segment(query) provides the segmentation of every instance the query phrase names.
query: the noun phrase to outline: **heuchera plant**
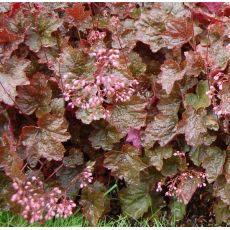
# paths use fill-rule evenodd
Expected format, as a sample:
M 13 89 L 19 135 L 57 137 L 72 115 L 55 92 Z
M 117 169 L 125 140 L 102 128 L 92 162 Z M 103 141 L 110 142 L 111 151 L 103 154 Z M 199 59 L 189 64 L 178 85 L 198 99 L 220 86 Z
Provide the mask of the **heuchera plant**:
M 150 216 L 166 209 L 169 216 L 175 216 L 177 220 L 182 220 L 187 213 L 192 213 L 192 202 L 204 203 L 211 200 L 208 210 L 214 215 L 217 224 L 230 222 L 230 72 L 229 64 L 230 52 L 230 3 L 0 3 L 0 187 L 0 209 L 19 213 L 31 223 L 58 217 L 66 218 L 72 214 L 76 208 L 81 207 L 82 212 L 92 226 L 96 225 L 99 219 L 106 215 L 115 216 L 122 213 L 136 219 Z

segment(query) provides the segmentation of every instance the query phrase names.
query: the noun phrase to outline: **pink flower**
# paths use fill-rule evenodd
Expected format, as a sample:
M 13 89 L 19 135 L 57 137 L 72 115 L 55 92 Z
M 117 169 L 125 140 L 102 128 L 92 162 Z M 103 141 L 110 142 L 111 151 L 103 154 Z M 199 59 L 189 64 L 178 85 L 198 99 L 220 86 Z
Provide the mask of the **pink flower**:
M 140 133 L 140 131 L 136 129 L 130 129 L 127 136 L 126 140 L 127 142 L 131 142 L 133 146 L 139 149 L 141 148 Z
M 199 5 L 206 7 L 210 12 L 215 13 L 220 9 L 223 4 L 223 2 L 203 2 L 198 4 L 201 4 Z
M 71 200 L 66 198 L 62 191 L 58 187 L 54 187 L 52 190 L 48 191 L 45 190 L 43 182 L 37 177 L 33 176 L 32 178 L 24 182 L 14 182 L 13 187 L 16 192 L 11 198 L 11 201 L 16 203 L 22 206 L 22 212 L 21 214 L 23 218 L 28 219 L 31 224 L 37 221 L 53 219 L 51 218 L 55 217 L 59 217 L 66 218 L 73 214 L 72 209 L 77 205 Z
M 99 49 L 90 55 L 95 57 L 97 70 L 92 78 L 80 78 L 72 72 L 67 72 L 63 77 L 64 90 L 63 94 L 64 98 L 68 103 L 68 108 L 72 109 L 76 107 L 80 108 L 84 110 L 88 110 L 98 108 L 102 108 L 103 117 L 107 118 L 109 115 L 108 111 L 103 107 L 103 103 L 124 102 L 129 100 L 135 91 L 134 87 L 139 84 L 137 80 L 132 80 L 127 78 L 121 73 L 117 71 L 114 73 L 110 71 L 119 67 L 120 67 L 120 51 L 117 49 Z M 98 120 L 97 116 L 92 116 L 92 120 Z

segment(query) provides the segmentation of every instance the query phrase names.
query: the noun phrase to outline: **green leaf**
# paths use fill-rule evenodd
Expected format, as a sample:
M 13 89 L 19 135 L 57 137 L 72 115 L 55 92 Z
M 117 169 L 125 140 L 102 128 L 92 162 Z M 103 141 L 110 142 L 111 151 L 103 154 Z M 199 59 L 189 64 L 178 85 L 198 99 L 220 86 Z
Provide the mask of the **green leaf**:
M 63 22 L 61 19 L 53 17 L 48 16 L 43 14 L 44 15 L 40 15 L 37 19 L 36 17 L 35 21 L 34 30 L 31 26 L 28 32 L 28 38 L 26 41 L 26 43 L 32 51 L 37 52 L 41 49 L 42 45 L 44 47 L 52 47 L 56 45 L 57 45 L 57 41 L 55 37 L 51 36 L 52 32 L 56 31 L 62 24 Z
M 214 113 L 210 113 L 206 115 L 204 119 L 205 119 L 205 124 L 208 129 L 212 130 L 217 131 L 219 130 L 219 126 L 217 114 L 216 116 Z
M 209 91 L 209 87 L 208 82 L 207 80 L 200 80 L 198 84 L 196 90 L 196 94 L 194 94 L 190 93 L 185 95 L 185 99 L 187 104 L 190 105 L 197 110 L 200 108 L 205 108 L 211 105 L 211 101 L 207 94 L 205 94 Z
M 190 158 L 192 161 L 196 166 L 200 166 L 202 163 L 205 155 L 204 152 L 205 154 L 205 149 L 204 145 L 199 145 L 201 146 L 193 147 L 192 147 L 190 152 L 189 153 Z
M 133 76 L 137 78 L 145 73 L 146 69 L 146 64 L 143 63 L 141 58 L 137 53 L 133 52 L 132 51 L 129 55 L 128 60 L 129 58 L 129 63 L 128 65 L 129 69 L 131 72 Z
M 126 214 L 135 219 L 137 219 L 141 217 L 147 212 L 151 205 L 152 201 L 151 202 L 151 197 L 149 193 L 149 189 L 148 185 L 144 183 L 142 183 L 135 185 L 131 185 L 126 188 L 123 188 L 119 193 L 119 197 L 123 214 Z
M 99 105 L 96 107 L 85 109 L 80 108 L 76 111 L 75 115 L 76 113 L 76 118 L 81 120 L 84 124 L 89 124 L 94 120 L 99 120 L 104 118 L 104 114 L 105 110 L 103 107 L 104 106 Z
M 6 62 L 5 61 L 4 65 L 0 64 L 0 94 L 1 96 L 0 101 L 2 101 L 6 104 L 10 105 L 14 105 L 14 101 L 17 94 L 16 87 L 20 85 L 25 85 L 29 84 L 29 82 L 26 76 L 25 70 L 29 65 L 30 63 L 31 62 L 25 59 L 20 59 L 14 56 Z
M 167 92 L 165 93 L 170 94 L 172 90 L 175 83 L 176 82 L 182 79 L 185 73 L 185 68 L 183 71 L 181 68 L 179 64 L 175 61 L 171 59 L 172 60 L 166 60 L 161 67 L 161 72 L 158 77 L 159 77 L 159 82 L 162 86 L 162 88 Z
M 145 151 L 145 155 L 148 159 L 148 164 L 151 165 L 155 166 L 158 171 L 160 171 L 162 169 L 163 165 L 163 159 L 167 159 L 171 157 L 173 152 L 173 150 L 172 146 L 168 145 L 163 147 L 158 147 L 150 149 L 146 149 Z
M 184 159 L 180 159 L 177 157 L 171 157 L 171 158 L 164 160 L 163 166 L 161 172 L 163 176 L 172 178 L 173 177 L 177 174 L 179 170 L 185 170 L 187 166 L 186 165 L 186 160 Z
M 176 221 L 180 221 L 181 220 L 185 217 L 186 211 L 186 205 L 182 202 L 180 202 L 175 199 L 174 199 L 170 201 L 170 209 L 172 214 L 172 218 Z
M 83 214 L 87 219 L 89 222 L 91 226 L 96 226 L 97 223 L 102 216 L 109 208 L 109 201 L 107 197 L 103 195 L 106 191 L 106 190 L 105 186 L 101 183 L 97 181 L 94 184 L 90 185 L 83 189 L 82 195 L 81 197 L 80 204 L 82 207 Z
M 64 49 L 64 50 L 60 57 L 61 61 L 60 68 L 60 72 L 61 76 L 68 73 L 72 73 L 75 80 L 79 78 L 84 77 L 88 80 L 94 79 L 92 74 L 96 71 L 95 62 L 94 58 L 91 58 L 90 56 L 79 49 L 76 49 L 70 46 L 69 46 Z M 55 65 L 55 69 L 58 74 L 59 74 L 59 65 Z M 72 79 L 69 79 L 69 83 L 72 83 Z
M 215 214 L 215 216 L 216 224 L 220 225 L 221 224 L 224 222 L 229 224 L 230 214 L 230 212 L 229 205 L 226 204 L 220 200 L 217 200 L 214 204 L 213 210 Z
M 104 167 L 110 170 L 111 170 L 112 175 L 118 178 L 119 179 L 124 179 L 127 183 L 128 184 L 138 184 L 140 181 L 140 171 L 146 168 L 148 166 L 147 165 L 143 163 L 140 157 L 138 156 L 139 152 L 136 148 L 128 144 L 127 144 L 123 146 L 122 151 L 118 151 L 112 150 L 112 151 L 105 154 L 104 165 Z

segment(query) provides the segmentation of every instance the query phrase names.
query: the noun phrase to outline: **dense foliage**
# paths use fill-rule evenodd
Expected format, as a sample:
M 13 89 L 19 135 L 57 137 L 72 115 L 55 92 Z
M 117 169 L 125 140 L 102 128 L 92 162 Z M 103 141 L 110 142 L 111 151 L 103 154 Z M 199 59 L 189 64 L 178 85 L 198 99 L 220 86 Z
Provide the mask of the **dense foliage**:
M 180 221 L 188 211 L 188 207 L 192 202 L 203 203 L 211 201 L 208 211 L 215 215 L 215 223 L 230 222 L 230 72 L 229 64 L 230 52 L 230 5 L 225 3 L 60 3 L 0 3 L 0 178 L 1 182 L 0 199 L 0 209 L 9 210 L 19 213 L 31 222 L 50 219 L 56 216 L 67 217 L 72 214 L 74 208 L 81 207 L 83 213 L 91 225 L 95 225 L 102 216 L 109 215 L 126 214 L 136 219 L 166 210 Z M 193 198 L 199 193 L 200 201 Z

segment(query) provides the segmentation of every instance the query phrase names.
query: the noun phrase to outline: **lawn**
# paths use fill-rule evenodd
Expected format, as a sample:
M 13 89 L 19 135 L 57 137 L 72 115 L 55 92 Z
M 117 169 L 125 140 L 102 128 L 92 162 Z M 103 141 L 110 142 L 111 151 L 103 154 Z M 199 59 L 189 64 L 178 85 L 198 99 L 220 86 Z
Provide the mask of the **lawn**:
M 31 225 L 25 220 L 24 219 L 9 212 L 1 212 L 0 215 L 0 227 L 26 227 L 30 226 L 37 227 L 43 226 L 44 227 L 87 227 L 89 226 L 88 221 L 84 218 L 82 216 L 79 211 L 77 212 L 72 216 L 66 219 L 57 218 L 53 220 L 48 221 L 42 224 L 38 223 Z M 125 216 L 120 216 L 115 220 L 116 219 L 103 220 L 99 221 L 99 222 L 97 226 L 100 227 L 128 227 L 132 226 L 143 227 L 158 227 L 175 226 L 175 223 L 171 222 L 171 223 L 168 222 L 165 216 L 161 217 L 161 219 L 152 218 L 150 221 L 150 219 L 146 219 L 138 221 L 132 221 L 129 217 Z

